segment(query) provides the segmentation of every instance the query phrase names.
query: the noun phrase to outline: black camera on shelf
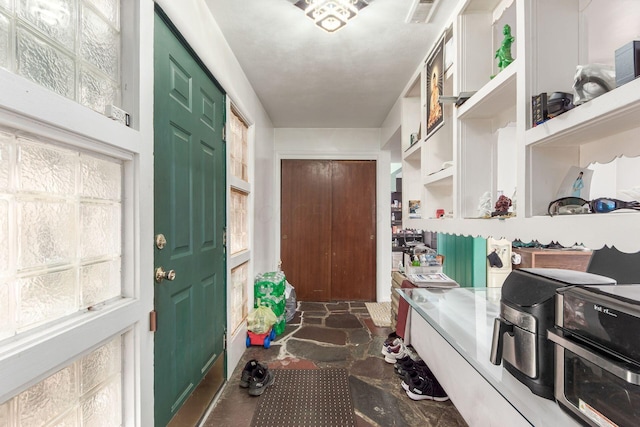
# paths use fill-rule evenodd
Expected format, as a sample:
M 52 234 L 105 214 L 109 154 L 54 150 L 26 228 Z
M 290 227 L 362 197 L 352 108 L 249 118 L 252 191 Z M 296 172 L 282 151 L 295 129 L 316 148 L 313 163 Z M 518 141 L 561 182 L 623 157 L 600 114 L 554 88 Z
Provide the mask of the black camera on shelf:
M 532 126 L 534 127 L 573 108 L 574 108 L 573 99 L 573 94 L 562 92 L 554 92 L 548 96 L 546 92 L 532 97 Z

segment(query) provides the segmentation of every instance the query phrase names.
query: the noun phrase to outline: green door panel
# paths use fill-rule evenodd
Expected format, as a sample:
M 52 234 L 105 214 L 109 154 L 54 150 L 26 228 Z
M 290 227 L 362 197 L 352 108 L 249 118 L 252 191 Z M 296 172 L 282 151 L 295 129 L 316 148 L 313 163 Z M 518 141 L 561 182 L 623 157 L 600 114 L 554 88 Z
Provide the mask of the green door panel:
M 155 426 L 166 426 L 215 362 L 224 356 L 224 337 L 226 316 L 224 227 L 226 220 L 225 146 L 222 139 L 224 123 L 225 96 L 160 15 L 156 14 L 155 25 L 154 83 L 154 222 L 155 234 L 163 234 L 168 242 L 164 248 L 155 250 L 155 266 L 175 271 L 175 280 L 155 284 L 155 308 L 157 315 L 157 329 L 155 336 Z

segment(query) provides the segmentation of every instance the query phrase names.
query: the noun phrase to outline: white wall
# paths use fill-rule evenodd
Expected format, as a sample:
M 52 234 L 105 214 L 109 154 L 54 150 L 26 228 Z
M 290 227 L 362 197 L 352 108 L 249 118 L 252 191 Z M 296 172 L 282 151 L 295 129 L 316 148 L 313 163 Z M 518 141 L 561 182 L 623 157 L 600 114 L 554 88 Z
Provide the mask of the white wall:
M 377 160 L 377 284 L 376 288 L 377 302 L 390 301 L 391 259 L 391 236 L 389 200 L 390 190 L 390 153 L 380 149 L 381 129 L 313 129 L 291 128 L 276 128 L 274 138 L 276 161 L 276 188 L 280 188 L 280 160 L 285 159 L 358 159 Z M 274 253 L 278 258 L 280 251 L 280 225 L 278 216 L 274 229 L 274 236 L 277 249 Z M 276 206 L 280 206 L 280 196 L 278 191 L 273 194 Z
M 254 138 L 250 157 L 255 163 L 255 168 L 250 170 L 250 179 L 252 194 L 251 205 L 254 209 L 255 217 L 250 219 L 249 229 L 253 231 L 250 271 L 249 277 L 253 277 L 257 271 L 272 270 L 275 266 L 271 255 L 275 253 L 275 236 L 269 231 L 274 229 L 277 218 L 274 212 L 276 205 L 271 201 L 274 190 L 274 178 L 273 129 L 271 121 L 245 75 L 208 8 L 203 0 L 158 0 L 156 1 L 224 89 L 235 106 L 253 127 Z M 241 330 L 234 336 L 228 337 L 227 375 L 231 375 L 245 349 L 245 332 Z M 252 299 L 252 287 L 249 285 L 249 303 Z

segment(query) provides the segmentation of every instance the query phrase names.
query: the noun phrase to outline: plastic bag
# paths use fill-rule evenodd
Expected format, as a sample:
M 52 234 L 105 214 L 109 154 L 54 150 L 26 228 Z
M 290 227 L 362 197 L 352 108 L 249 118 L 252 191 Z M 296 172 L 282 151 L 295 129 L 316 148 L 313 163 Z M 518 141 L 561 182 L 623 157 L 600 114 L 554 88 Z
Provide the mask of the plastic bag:
M 267 333 L 276 322 L 277 318 L 273 311 L 270 307 L 264 306 L 259 306 L 252 312 L 248 315 L 247 326 L 248 330 L 254 333 L 260 334 Z
M 291 321 L 295 316 L 297 308 L 297 301 L 295 289 L 289 282 L 286 282 L 285 297 L 286 304 L 285 315 L 286 322 Z
M 616 87 L 615 76 L 615 69 L 613 66 L 600 64 L 590 64 L 586 65 L 578 65 L 576 71 L 574 78 L 573 91 L 573 104 L 577 106 L 589 101 L 615 88 Z

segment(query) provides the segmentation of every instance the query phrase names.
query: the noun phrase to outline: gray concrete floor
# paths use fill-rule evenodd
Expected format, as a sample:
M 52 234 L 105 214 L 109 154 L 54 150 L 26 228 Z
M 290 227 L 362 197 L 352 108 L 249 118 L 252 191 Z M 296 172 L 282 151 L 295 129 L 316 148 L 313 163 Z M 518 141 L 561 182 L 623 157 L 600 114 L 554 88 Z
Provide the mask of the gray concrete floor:
M 385 362 L 381 352 L 384 341 L 392 331 L 388 328 L 381 328 L 374 325 L 363 302 L 314 303 L 310 302 L 299 302 L 295 318 L 287 324 L 286 330 L 271 345 L 269 349 L 256 346 L 248 348 L 229 381 L 219 395 L 214 406 L 204 423 L 203 427 L 239 427 L 250 426 L 253 415 L 261 397 L 248 396 L 247 390 L 238 386 L 241 373 L 247 361 L 255 359 L 268 365 L 270 369 L 295 369 L 344 368 L 348 370 L 352 398 L 355 409 L 358 427 L 377 426 L 383 427 L 394 426 L 448 427 L 467 426 L 451 401 L 442 402 L 428 401 L 412 401 L 401 387 L 401 380 L 394 372 L 393 365 Z

